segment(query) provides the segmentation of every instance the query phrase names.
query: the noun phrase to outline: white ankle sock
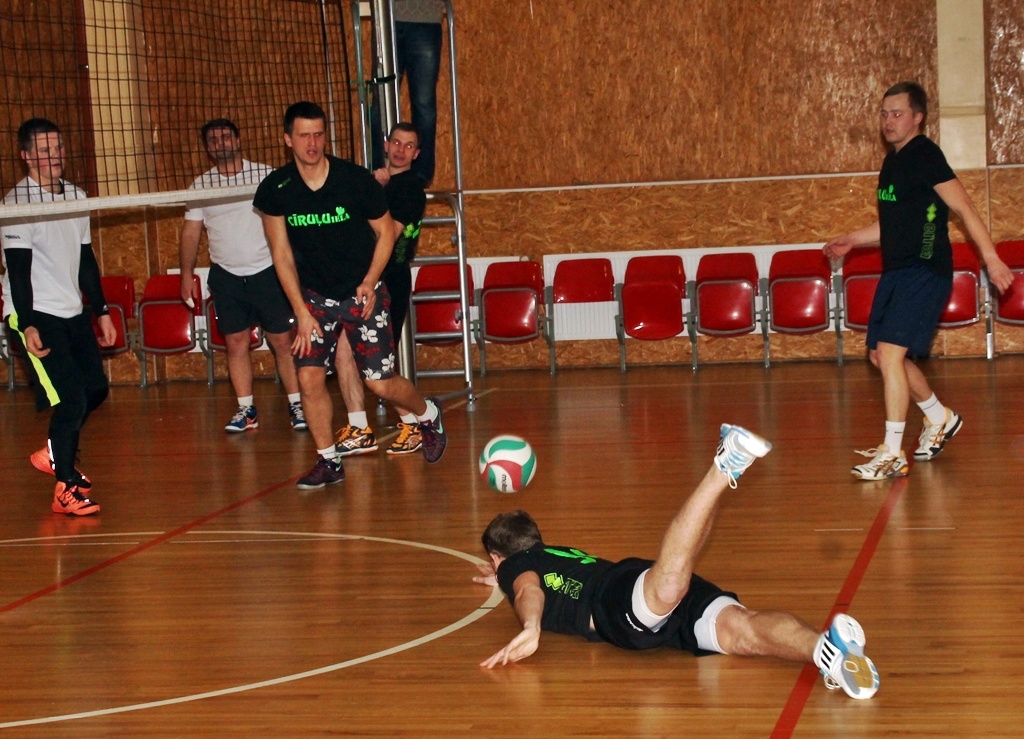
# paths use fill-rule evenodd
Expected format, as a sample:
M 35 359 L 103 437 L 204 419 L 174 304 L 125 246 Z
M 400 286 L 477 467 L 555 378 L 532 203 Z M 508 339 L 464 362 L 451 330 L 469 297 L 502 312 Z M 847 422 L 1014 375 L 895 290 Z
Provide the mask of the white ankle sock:
M 328 459 L 334 459 L 337 455 L 337 451 L 336 446 L 332 444 L 330 447 L 323 449 L 318 449 L 317 452 L 319 456 Z
M 430 400 L 426 400 L 426 410 L 422 416 L 416 416 L 417 422 L 432 422 L 436 420 L 438 416 L 438 409 Z
M 945 424 L 946 418 L 946 408 L 939 400 L 934 392 L 929 399 L 917 404 L 927 419 L 930 424 L 935 425 Z
M 353 426 L 361 430 L 368 427 L 368 421 L 367 414 L 364 410 L 360 412 L 352 412 L 348 413 L 348 423 Z
M 893 456 L 898 456 L 902 448 L 902 440 L 905 428 L 905 422 L 900 422 L 886 421 L 885 426 L 886 431 L 884 442 Z
M 238 403 L 240 407 L 249 407 L 253 405 L 254 398 L 253 394 L 248 396 L 241 396 L 237 398 Z
M 289 404 L 299 403 L 301 400 L 301 393 L 292 393 L 287 395 L 287 400 Z
M 410 413 L 401 414 L 400 419 L 402 422 L 408 425 L 413 425 L 417 423 L 417 419 L 415 414 Z

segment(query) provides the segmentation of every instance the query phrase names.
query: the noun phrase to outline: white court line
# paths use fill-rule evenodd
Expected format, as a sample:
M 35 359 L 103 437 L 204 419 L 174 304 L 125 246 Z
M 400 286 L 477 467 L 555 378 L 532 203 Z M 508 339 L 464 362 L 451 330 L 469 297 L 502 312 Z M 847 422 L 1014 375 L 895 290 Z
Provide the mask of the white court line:
M 93 542 L 63 542 L 59 544 L 62 546 L 78 546 L 85 547 L 90 546 L 97 547 L 110 546 L 139 545 L 142 541 L 132 541 Z M 44 542 L 37 542 L 33 543 L 13 544 L 0 544 L 0 546 L 7 548 L 23 548 L 32 547 L 39 548 L 49 546 Z
M 898 531 L 956 531 L 957 527 L 947 526 L 949 527 L 894 527 Z M 812 529 L 816 533 L 856 532 L 865 530 L 862 528 L 828 528 L 824 529 Z
M 419 646 L 463 628 L 491 612 L 504 599 L 500 589 L 495 585 L 486 601 L 474 611 L 448 626 L 408 642 L 367 655 L 342 662 L 294 674 L 222 689 L 167 699 L 91 711 L 0 723 L 0 729 L 34 725 L 110 715 L 183 703 L 217 697 L 283 684 L 340 670 L 392 655 Z M 212 534 L 274 536 L 295 538 L 302 537 L 321 539 L 354 540 L 408 546 L 447 554 L 476 564 L 485 562 L 480 557 L 448 548 L 419 542 L 368 536 L 303 532 L 271 531 L 236 531 L 215 531 L 187 532 L 205 535 Z M 136 536 L 139 534 L 125 534 L 125 536 Z M 115 536 L 110 533 L 102 536 Z
M 48 542 L 58 540 L 97 538 L 130 537 L 149 537 L 158 536 L 166 532 L 159 531 L 147 532 L 108 533 L 67 535 L 23 538 L 0 540 L 0 546 L 15 544 L 38 542 Z

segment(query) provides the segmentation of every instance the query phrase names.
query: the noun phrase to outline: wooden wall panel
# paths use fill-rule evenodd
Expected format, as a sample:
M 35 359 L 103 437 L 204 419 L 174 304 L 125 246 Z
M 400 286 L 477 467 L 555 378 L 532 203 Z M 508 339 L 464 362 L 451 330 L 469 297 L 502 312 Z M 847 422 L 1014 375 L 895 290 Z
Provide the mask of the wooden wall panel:
M 548 253 L 818 242 L 874 219 L 873 182 L 884 152 L 877 130 L 878 96 L 893 81 L 914 77 L 936 94 L 935 0 L 771 0 L 701 0 L 648 12 L 625 0 L 563 0 L 557 3 L 456 0 L 459 85 L 469 251 L 474 256 L 515 254 L 537 259 Z M 239 119 L 246 147 L 271 147 L 284 160 L 278 121 L 284 104 L 262 85 L 252 83 L 246 63 L 205 80 L 199 102 L 182 99 L 184 80 L 197 74 L 187 61 L 162 62 L 155 47 L 148 60 L 171 82 L 150 92 L 155 153 L 186 149 L 196 174 L 207 166 L 194 133 L 206 118 L 226 113 Z M 990 70 L 990 163 L 1022 163 L 1020 54 L 1024 11 L 1012 0 L 985 0 Z M 142 214 L 102 214 L 93 220 L 103 270 L 132 273 L 140 290 L 148 274 L 175 266 L 182 211 L 148 209 Z M 1024 169 L 959 173 L 997 239 L 1024 236 Z M 309 26 L 289 25 L 276 1 L 231 2 L 225 12 L 237 23 L 261 24 L 268 36 L 304 38 L 310 57 L 277 59 L 304 78 L 319 77 L 318 4 L 302 3 L 309 15 Z M 452 186 L 451 82 L 445 65 L 439 83 L 438 188 Z M 560 365 L 615 365 L 619 359 L 615 341 L 559 343 Z M 760 360 L 760 336 L 700 341 L 703 361 Z M 773 358 L 835 357 L 834 337 L 772 337 Z M 520 347 L 496 347 L 489 355 L 491 367 L 547 366 L 546 346 L 538 342 Z M 688 361 L 688 342 L 630 345 L 631 363 Z M 935 346 L 939 355 L 977 354 L 985 349 L 974 328 L 940 333 Z M 206 367 L 193 357 L 162 361 L 159 376 L 203 378 Z M 448 230 L 426 229 L 420 245 L 423 254 L 452 253 Z M 310 97 L 324 103 L 326 89 L 303 78 L 285 87 L 288 98 Z M 192 6 L 183 2 L 151 23 L 193 24 Z M 1017 352 L 1024 343 L 1016 333 L 997 327 L 997 348 Z M 444 350 L 420 353 L 422 366 L 451 364 Z M 864 356 L 861 335 L 847 335 L 845 355 Z M 573 184 L 672 183 L 592 189 L 570 189 Z M 226 47 L 237 32 L 230 22 L 217 31 Z M 189 55 L 217 58 L 225 50 L 190 48 Z M 540 187 L 561 188 L 528 192 L 479 192 Z M 867 173 L 785 179 L 788 175 Z M 766 177 L 762 181 L 728 182 L 733 177 Z M 331 54 L 341 54 L 340 40 L 331 40 Z M 16 78 L 5 58 L 4 80 Z
M 915 77 L 934 91 L 937 68 L 935 6 L 933 0 L 854 1 L 790 0 L 756 3 L 745 0 L 702 0 L 645 11 L 627 0 L 566 0 L 556 3 L 487 1 L 456 3 L 460 27 L 459 88 L 467 186 L 472 189 L 855 171 L 872 168 L 876 159 L 878 96 L 896 80 Z
M 1024 167 L 1008 169 L 995 169 L 990 171 L 989 177 L 991 219 L 991 229 L 993 238 L 998 241 L 1024 238 Z
M 1024 5 L 1017 0 L 985 0 L 985 13 L 987 28 L 988 68 L 987 113 L 989 136 L 989 164 L 1024 164 L 1024 61 Z
M 77 97 L 78 77 L 76 54 L 75 8 L 80 0 L 52 0 L 42 3 L 14 0 L 0 9 L 0 195 L 4 194 L 26 174 L 18 152 L 16 132 L 21 122 L 32 117 L 50 117 L 62 130 L 67 151 L 66 178 L 86 189 L 86 151 L 82 134 L 83 123 Z M 30 61 L 33 78 L 28 77 L 25 66 Z

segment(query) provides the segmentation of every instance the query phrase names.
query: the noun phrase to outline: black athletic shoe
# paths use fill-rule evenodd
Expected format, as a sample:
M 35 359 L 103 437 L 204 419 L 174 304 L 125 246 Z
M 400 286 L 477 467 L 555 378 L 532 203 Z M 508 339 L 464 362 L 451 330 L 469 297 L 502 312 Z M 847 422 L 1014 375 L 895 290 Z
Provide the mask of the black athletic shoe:
M 345 473 L 342 461 L 340 457 L 331 460 L 318 456 L 317 462 L 309 472 L 297 481 L 296 487 L 300 489 L 316 489 L 342 482 L 345 478 Z
M 447 443 L 447 436 L 443 427 L 441 402 L 436 398 L 428 398 L 427 402 L 433 404 L 437 411 L 437 418 L 432 421 L 423 421 L 419 423 L 424 459 L 429 463 L 435 463 L 440 460 L 444 453 Z

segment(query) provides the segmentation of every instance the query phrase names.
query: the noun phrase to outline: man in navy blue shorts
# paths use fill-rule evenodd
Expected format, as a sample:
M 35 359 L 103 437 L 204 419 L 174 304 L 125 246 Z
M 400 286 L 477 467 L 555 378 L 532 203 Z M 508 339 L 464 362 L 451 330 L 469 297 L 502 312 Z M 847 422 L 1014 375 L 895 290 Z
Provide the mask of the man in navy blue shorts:
M 845 614 L 837 614 L 824 635 L 791 614 L 775 611 L 754 612 L 741 605 L 735 593 L 725 591 L 694 574 L 693 569 L 708 535 L 722 495 L 755 460 L 766 455 L 772 444 L 743 428 L 725 424 L 713 465 L 668 526 L 656 560 L 632 558 L 615 563 L 587 554 L 579 549 L 545 544 L 533 519 L 522 510 L 501 514 L 491 521 L 481 539 L 491 562 L 480 565 L 476 583 L 499 586 L 509 600 L 523 628 L 506 646 L 480 664 L 488 669 L 525 659 L 537 650 L 542 630 L 582 636 L 636 651 L 666 646 L 704 655 L 717 653 L 747 656 L 767 656 L 815 664 L 821 671 L 830 690 L 840 688 L 855 699 L 869 699 L 879 688 L 879 676 L 871 660 L 864 655 L 865 634 L 858 621 Z
M 447 443 L 438 401 L 424 398 L 411 382 L 396 372 L 394 341 L 388 319 L 390 296 L 380 277 L 391 256 L 396 236 L 383 189 L 367 169 L 326 154 L 326 115 L 319 105 L 303 101 L 290 106 L 284 116 L 284 141 L 293 153 L 293 161 L 268 175 L 258 188 L 253 204 L 259 210 L 278 277 L 295 315 L 296 335 L 292 345 L 306 420 L 319 452 L 315 466 L 296 483 L 300 489 L 315 489 L 344 480 L 343 464 L 332 431 L 332 401 L 326 387 L 326 375 L 337 342 L 345 338 L 367 386 L 375 395 L 413 413 L 420 428 L 423 457 L 429 464 L 439 461 Z
M 958 180 L 938 146 L 922 133 L 927 114 L 927 94 L 916 82 L 900 82 L 885 92 L 881 109 L 881 133 L 891 146 L 880 171 L 877 194 L 879 220 L 866 227 L 829 240 L 823 248 L 829 259 L 839 259 L 856 246 L 881 245 L 884 270 L 873 300 L 867 335 L 870 360 L 882 372 L 886 417 L 884 441 L 876 447 L 859 453 L 872 459 L 851 469 L 854 476 L 862 480 L 879 480 L 905 476 L 910 469 L 901 446 L 911 397 L 926 416 L 914 459 L 927 462 L 937 456 L 962 427 L 962 418 L 938 400 L 914 359 L 927 357 L 941 315 L 947 303 L 952 284 L 953 262 L 948 226 L 950 209 L 958 215 L 986 266 L 990 282 L 1003 292 L 1012 284 L 1013 274 L 997 255 L 992 239 L 962 184 Z

